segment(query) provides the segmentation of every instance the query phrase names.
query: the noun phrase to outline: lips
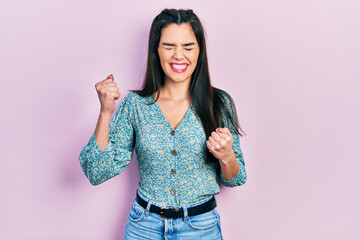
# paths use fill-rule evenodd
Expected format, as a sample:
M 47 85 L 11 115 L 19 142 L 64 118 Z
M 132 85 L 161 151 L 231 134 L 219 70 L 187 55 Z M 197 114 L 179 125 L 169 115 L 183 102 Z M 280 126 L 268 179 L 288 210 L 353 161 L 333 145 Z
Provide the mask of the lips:
M 177 73 L 181 73 L 185 72 L 189 65 L 190 64 L 184 63 L 170 63 L 170 66 L 173 71 Z

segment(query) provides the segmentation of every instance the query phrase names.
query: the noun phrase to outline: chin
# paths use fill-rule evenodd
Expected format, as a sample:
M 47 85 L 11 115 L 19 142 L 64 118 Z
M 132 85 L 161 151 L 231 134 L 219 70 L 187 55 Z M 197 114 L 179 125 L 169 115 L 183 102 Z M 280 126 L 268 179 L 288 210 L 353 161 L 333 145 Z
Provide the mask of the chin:
M 168 80 L 176 82 L 184 82 L 191 79 L 189 78 L 191 77 L 181 77 L 183 78 L 179 77 L 177 77 L 171 78 L 173 77 L 168 77 Z
M 168 74 L 170 75 L 166 75 L 166 79 L 171 80 L 169 81 L 180 82 L 184 82 L 191 79 L 191 74 L 190 76 L 181 74 L 182 75 L 178 74 Z

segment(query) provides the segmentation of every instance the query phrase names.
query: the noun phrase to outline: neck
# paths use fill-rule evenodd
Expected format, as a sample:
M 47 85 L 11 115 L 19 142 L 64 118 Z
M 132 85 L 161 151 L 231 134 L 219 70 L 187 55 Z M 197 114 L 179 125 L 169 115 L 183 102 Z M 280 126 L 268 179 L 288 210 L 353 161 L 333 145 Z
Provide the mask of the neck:
M 189 99 L 189 91 L 190 81 L 177 82 L 171 81 L 165 81 L 165 82 L 164 86 L 160 89 L 161 93 L 160 97 L 163 98 L 167 98 L 173 100 L 180 100 Z

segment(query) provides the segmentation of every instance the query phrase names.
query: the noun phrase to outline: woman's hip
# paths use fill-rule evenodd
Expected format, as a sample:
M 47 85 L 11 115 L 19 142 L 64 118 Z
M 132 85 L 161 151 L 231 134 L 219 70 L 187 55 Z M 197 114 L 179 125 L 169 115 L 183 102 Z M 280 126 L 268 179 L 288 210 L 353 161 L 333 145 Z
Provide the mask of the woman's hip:
M 138 203 L 135 199 L 130 210 L 125 229 L 125 234 L 124 239 L 130 240 L 131 239 L 149 239 L 153 240 L 160 239 L 206 239 L 210 240 L 214 239 L 222 239 L 220 220 L 220 216 L 215 208 L 207 212 L 192 216 L 186 216 L 175 218 L 165 218 L 158 214 L 147 210 Z

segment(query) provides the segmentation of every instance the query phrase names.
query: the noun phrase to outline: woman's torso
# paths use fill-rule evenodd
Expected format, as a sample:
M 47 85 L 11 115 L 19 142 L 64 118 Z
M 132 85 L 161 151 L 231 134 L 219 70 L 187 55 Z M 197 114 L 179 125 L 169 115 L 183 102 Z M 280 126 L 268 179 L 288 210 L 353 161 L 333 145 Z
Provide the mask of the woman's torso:
M 154 100 L 153 96 L 146 97 L 142 97 L 134 93 L 130 93 L 131 102 L 130 121 L 133 127 L 135 136 L 135 141 L 134 145 L 137 156 L 140 178 L 139 185 L 139 189 L 144 195 L 155 203 L 161 206 L 179 206 L 192 204 L 219 193 L 220 188 L 216 180 L 216 165 L 205 163 L 206 155 L 206 136 L 200 120 L 196 115 L 195 111 L 192 105 L 188 109 L 183 118 L 175 129 L 170 124 L 166 119 L 160 109 L 157 103 L 146 105 Z

